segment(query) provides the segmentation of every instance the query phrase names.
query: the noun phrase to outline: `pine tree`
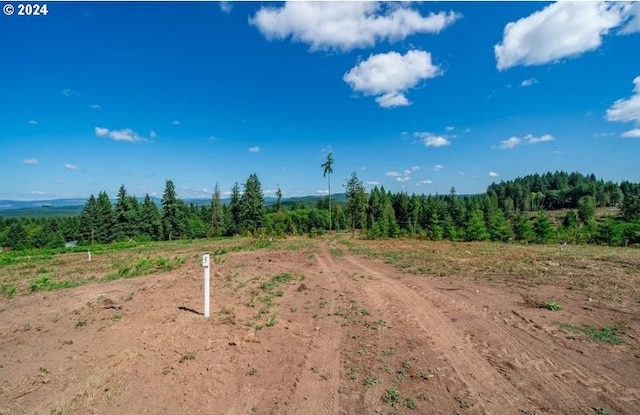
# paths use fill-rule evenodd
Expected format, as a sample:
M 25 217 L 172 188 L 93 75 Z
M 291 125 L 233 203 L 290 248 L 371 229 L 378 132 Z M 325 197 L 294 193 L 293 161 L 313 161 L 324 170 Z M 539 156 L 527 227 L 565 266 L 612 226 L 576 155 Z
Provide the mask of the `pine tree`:
M 166 183 L 162 201 L 162 222 L 164 237 L 165 240 L 172 240 L 180 236 L 182 226 L 184 202 L 181 204 L 177 196 L 174 183 L 170 180 L 166 180 Z
M 326 161 L 321 166 L 323 169 L 323 177 L 328 176 L 328 181 L 329 213 L 329 232 L 332 228 L 331 217 L 331 183 L 330 178 L 333 171 L 333 156 L 332 152 L 328 152 Z
M 488 231 L 487 231 L 483 213 L 479 210 L 475 210 L 472 214 L 468 224 L 465 231 L 465 240 L 470 241 L 480 241 L 484 240 L 489 239 L 490 236 Z
M 520 214 L 514 217 L 514 226 L 513 226 L 516 239 L 525 242 L 532 242 L 535 238 L 535 234 L 529 218 L 522 214 Z
M 244 185 L 245 189 L 240 199 L 240 224 L 241 231 L 253 233 L 264 225 L 264 197 L 261 188 L 261 184 L 256 174 L 251 174 Z
M 231 192 L 231 195 L 229 207 L 229 211 L 230 219 L 228 231 L 229 235 L 234 235 L 240 232 L 241 217 L 240 202 L 241 195 L 239 186 L 237 182 L 235 182 Z
M 139 218 L 138 203 L 135 197 L 128 195 L 123 184 L 119 189 L 118 196 L 114 209 L 115 224 L 113 233 L 115 240 L 127 240 L 135 237 L 138 231 L 138 224 Z
M 103 191 L 99 193 L 97 200 L 97 225 L 95 235 L 95 241 L 99 243 L 109 243 L 113 241 L 114 237 L 113 231 L 114 225 L 114 217 L 111 202 L 106 192 Z
M 537 216 L 534 226 L 534 230 L 536 237 L 536 242 L 541 243 L 547 243 L 555 234 L 555 230 L 548 217 L 546 214 L 541 214 Z
M 212 199 L 211 206 L 211 236 L 215 237 L 219 237 L 224 234 L 225 226 L 224 214 L 223 205 L 221 201 L 221 196 L 219 186 L 216 182 Z
M 162 236 L 162 229 L 160 213 L 157 205 L 153 201 L 147 193 L 146 195 L 141 208 L 140 217 L 140 223 L 139 232 L 153 240 L 160 240 Z
M 98 226 L 98 214 L 97 201 L 93 194 L 92 194 L 84 205 L 80 215 L 80 240 L 93 244 L 95 241 L 95 236 Z
M 345 186 L 346 190 L 347 204 L 347 213 L 351 221 L 352 235 L 355 236 L 355 227 L 362 224 L 363 215 L 366 223 L 366 195 L 364 186 L 361 180 L 357 176 L 356 172 L 353 172 L 350 179 L 347 182 Z

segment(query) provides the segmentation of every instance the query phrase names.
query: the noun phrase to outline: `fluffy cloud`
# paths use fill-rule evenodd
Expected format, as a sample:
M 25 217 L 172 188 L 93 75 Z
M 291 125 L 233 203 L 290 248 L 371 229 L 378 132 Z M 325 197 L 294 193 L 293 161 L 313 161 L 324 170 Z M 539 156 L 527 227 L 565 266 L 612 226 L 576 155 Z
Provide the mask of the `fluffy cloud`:
M 418 187 L 419 185 L 428 184 L 426 185 L 431 184 L 434 182 L 431 180 L 430 180 L 426 179 L 428 180 L 422 180 L 417 183 Z
M 497 173 L 492 171 L 487 174 L 491 177 L 497 177 L 500 175 Z
M 622 133 L 621 136 L 625 138 L 640 138 L 640 128 L 636 128 Z
M 610 109 L 608 109 L 606 113 L 606 117 L 609 121 L 628 122 L 635 122 L 640 124 L 640 75 L 633 80 L 634 86 L 633 94 L 629 98 L 616 100 Z
M 71 170 L 79 170 L 80 168 L 76 165 L 67 163 L 67 164 L 64 165 L 66 169 Z
M 455 130 L 455 126 L 446 126 L 445 131 L 450 132 L 454 131 Z
M 630 14 L 629 7 L 622 3 L 606 2 L 586 2 L 560 1 L 552 4 L 534 13 L 515 22 L 510 22 L 505 26 L 502 43 L 495 45 L 494 50 L 497 61 L 497 69 L 502 70 L 519 65 L 540 65 L 579 55 L 597 49 L 602 43 L 602 37 L 612 29 L 622 24 Z
M 231 11 L 233 6 L 231 2 L 229 1 L 220 1 L 219 4 L 220 10 L 227 14 L 229 14 Z
M 39 163 L 37 159 L 33 158 L 28 158 L 30 159 L 24 159 L 22 163 L 26 165 L 37 165 Z
M 433 170 L 436 172 L 437 172 L 443 169 L 444 167 L 444 166 L 440 164 L 437 164 L 433 166 Z
M 413 134 L 421 140 L 425 146 L 430 147 L 438 147 L 447 146 L 451 144 L 451 142 L 446 136 L 436 135 L 432 133 L 428 132 L 417 132 Z
M 378 96 L 376 100 L 379 105 L 384 108 L 411 105 L 404 94 L 407 90 L 414 87 L 421 81 L 440 75 L 440 69 L 432 63 L 430 53 L 419 50 L 412 50 L 403 55 L 393 52 L 372 55 L 351 69 L 343 76 L 343 80 L 350 85 L 353 90 L 371 96 Z
M 129 128 L 118 130 L 109 130 L 108 128 L 100 127 L 95 127 L 94 130 L 96 136 L 101 137 L 106 137 L 115 141 L 135 142 L 142 141 L 148 141 L 140 136 L 135 132 Z
M 248 152 L 257 153 L 261 151 L 261 148 L 258 146 L 254 146 L 247 149 L 250 151 Z
M 262 7 L 248 22 L 255 26 L 268 39 L 284 40 L 290 38 L 294 41 L 309 44 L 312 51 L 323 50 L 332 50 L 349 51 L 356 48 L 371 47 L 380 41 L 399 41 L 417 33 L 437 33 L 454 23 L 462 15 L 452 12 L 431 13 L 425 16 L 403 4 L 390 4 L 384 5 L 379 2 L 300 2 L 286 2 L 283 7 Z
M 394 171 L 390 171 L 385 173 L 385 176 L 392 177 L 401 177 L 402 175 L 401 173 Z
M 619 32 L 623 34 L 628 34 L 636 32 L 640 32 L 640 2 L 629 3 L 625 4 L 625 17 L 630 18 L 627 22 L 625 27 Z
M 512 149 L 519 145 L 523 143 L 534 144 L 556 140 L 553 136 L 549 134 L 545 134 L 539 137 L 529 134 L 522 138 L 514 136 L 500 142 L 499 148 L 504 149 Z
M 533 85 L 539 83 L 537 79 L 535 78 L 529 78 L 522 81 L 521 84 L 522 87 L 528 87 Z

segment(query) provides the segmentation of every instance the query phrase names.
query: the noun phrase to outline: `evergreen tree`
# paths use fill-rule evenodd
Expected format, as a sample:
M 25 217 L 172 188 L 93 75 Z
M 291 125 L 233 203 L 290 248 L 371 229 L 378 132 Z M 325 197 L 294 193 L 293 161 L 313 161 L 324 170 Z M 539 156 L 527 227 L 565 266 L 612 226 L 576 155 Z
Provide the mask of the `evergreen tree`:
M 124 185 L 119 188 L 118 197 L 114 209 L 115 224 L 113 232 L 115 240 L 127 240 L 135 237 L 137 233 L 138 209 L 138 205 L 137 200 L 133 197 L 128 195 Z
M 579 219 L 585 224 L 592 220 L 594 217 L 596 207 L 595 200 L 592 196 L 583 196 L 578 199 L 577 206 L 577 210 Z
M 221 195 L 218 183 L 216 183 L 211 203 L 211 236 L 216 237 L 223 236 L 225 228 L 224 212 L 223 205 L 221 201 Z
M 99 243 L 108 243 L 112 242 L 114 237 L 113 233 L 114 223 L 114 217 L 111 202 L 106 192 L 103 191 L 98 194 L 97 203 L 97 225 L 95 235 L 95 241 Z
M 276 195 L 276 201 L 274 204 L 274 211 L 277 212 L 281 211 L 282 209 L 282 192 L 280 187 L 278 184 L 278 188 L 275 193 Z
M 489 239 L 490 235 L 486 228 L 483 213 L 478 210 L 474 210 L 472 214 L 465 231 L 465 241 L 480 241 L 484 240 Z
M 229 215 L 230 219 L 228 231 L 230 235 L 234 235 L 240 232 L 241 216 L 241 208 L 240 201 L 241 197 L 239 185 L 235 182 L 231 192 L 231 196 L 229 206 Z
M 523 214 L 519 214 L 514 217 L 514 226 L 513 226 L 516 239 L 525 242 L 533 242 L 535 239 L 535 234 L 531 222 L 529 218 Z
M 546 214 L 539 214 L 536 219 L 534 226 L 534 230 L 536 237 L 536 242 L 541 243 L 547 243 L 555 234 L 555 230 L 548 217 Z
M 95 236 L 98 226 L 98 212 L 97 201 L 93 194 L 92 194 L 84 205 L 80 215 L 80 240 L 93 244 L 95 241 Z
M 184 203 L 178 199 L 175 189 L 174 183 L 170 180 L 166 180 L 165 188 L 162 200 L 162 222 L 164 238 L 166 240 L 172 240 L 179 237 L 182 226 Z
M 323 177 L 328 175 L 329 209 L 329 232 L 332 228 L 331 219 L 331 184 L 330 177 L 333 172 L 333 168 L 332 168 L 334 160 L 333 161 L 333 156 L 332 152 L 328 152 L 326 161 L 321 166 L 323 169 Z
M 251 174 L 244 185 L 245 189 L 240 199 L 240 228 L 242 232 L 248 232 L 252 233 L 264 226 L 264 198 L 260 182 L 256 174 Z
M 24 249 L 28 247 L 28 237 L 27 232 L 24 226 L 22 221 L 18 221 L 9 226 L 6 236 L 4 245 L 8 247 L 13 249 L 18 250 Z
M 352 235 L 355 236 L 355 232 L 356 226 L 361 225 L 363 217 L 363 215 L 366 223 L 366 197 L 365 188 L 361 180 L 357 176 L 356 172 L 353 172 L 350 179 L 347 182 L 345 186 L 346 189 L 347 205 L 346 209 L 351 223 Z
M 139 232 L 152 240 L 160 240 L 162 237 L 162 229 L 160 213 L 157 205 L 153 201 L 147 193 L 141 206 Z
M 490 214 L 488 222 L 488 230 L 492 241 L 508 241 L 513 238 L 514 234 L 511 225 L 501 210 L 493 210 Z

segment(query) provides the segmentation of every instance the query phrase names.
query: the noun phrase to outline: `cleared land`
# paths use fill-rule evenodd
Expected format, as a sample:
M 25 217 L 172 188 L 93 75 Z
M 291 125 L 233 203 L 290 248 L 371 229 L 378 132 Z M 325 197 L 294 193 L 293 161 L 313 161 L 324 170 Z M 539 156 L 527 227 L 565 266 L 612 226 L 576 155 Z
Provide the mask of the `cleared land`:
M 95 253 L 89 263 L 85 253 L 1 257 L 0 282 L 4 293 L 0 300 L 0 414 L 137 414 L 141 413 L 300 414 L 425 414 L 637 414 L 640 407 L 640 250 L 583 246 L 538 246 L 437 242 L 410 240 L 362 241 L 340 236 L 321 239 L 295 238 L 270 242 L 245 239 L 166 243 Z M 202 252 L 212 254 L 212 318 L 202 317 Z

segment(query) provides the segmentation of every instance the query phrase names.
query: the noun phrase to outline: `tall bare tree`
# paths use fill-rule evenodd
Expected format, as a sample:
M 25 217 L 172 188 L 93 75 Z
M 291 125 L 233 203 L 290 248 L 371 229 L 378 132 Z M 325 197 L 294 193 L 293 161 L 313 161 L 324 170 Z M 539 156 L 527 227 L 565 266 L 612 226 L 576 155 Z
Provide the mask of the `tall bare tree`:
M 328 152 L 326 161 L 321 166 L 323 169 L 323 178 L 328 176 L 329 206 L 329 232 L 332 228 L 331 217 L 331 196 L 330 177 L 333 172 L 333 168 L 332 168 L 334 160 L 333 161 L 333 156 L 332 152 Z

